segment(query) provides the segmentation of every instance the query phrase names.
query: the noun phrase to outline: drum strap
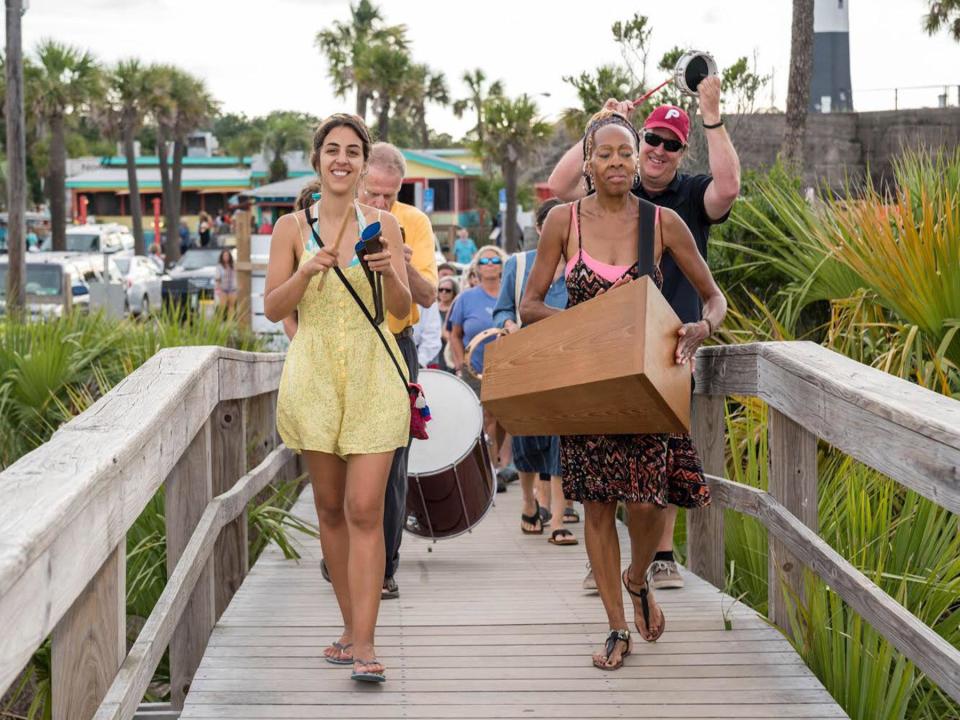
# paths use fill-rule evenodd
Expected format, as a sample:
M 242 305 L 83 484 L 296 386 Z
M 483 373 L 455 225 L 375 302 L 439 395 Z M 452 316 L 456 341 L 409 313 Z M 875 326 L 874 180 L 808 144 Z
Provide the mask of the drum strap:
M 638 247 L 638 263 L 639 277 L 646 275 L 653 277 L 656 215 L 656 205 L 640 198 L 639 202 Z

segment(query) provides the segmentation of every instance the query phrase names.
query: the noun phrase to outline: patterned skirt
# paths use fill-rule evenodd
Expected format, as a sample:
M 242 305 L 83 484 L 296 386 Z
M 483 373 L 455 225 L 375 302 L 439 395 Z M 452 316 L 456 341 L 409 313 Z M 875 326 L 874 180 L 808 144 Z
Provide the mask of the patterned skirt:
M 564 496 L 577 501 L 648 503 L 663 507 L 669 504 L 687 508 L 697 508 L 710 504 L 710 492 L 703 475 L 701 464 L 689 434 L 649 434 L 645 435 L 598 435 L 561 437 L 561 459 Z

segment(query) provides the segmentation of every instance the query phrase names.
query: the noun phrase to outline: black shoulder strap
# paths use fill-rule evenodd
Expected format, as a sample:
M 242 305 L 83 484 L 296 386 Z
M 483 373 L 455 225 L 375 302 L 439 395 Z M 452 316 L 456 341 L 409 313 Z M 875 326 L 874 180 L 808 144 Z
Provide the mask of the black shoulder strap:
M 408 382 L 397 360 L 389 346 L 382 331 L 356 291 L 338 266 L 334 265 L 333 269 L 369 322 L 377 334 L 400 376 L 405 388 Z
M 654 264 L 654 255 L 656 208 L 654 204 L 641 199 L 639 201 L 638 263 L 639 277 L 646 275 L 653 276 Z
M 323 247 L 322 241 L 316 229 L 313 224 L 313 219 L 311 215 L 309 206 L 304 208 L 304 214 L 306 219 L 307 225 L 310 229 L 316 242 L 319 247 Z

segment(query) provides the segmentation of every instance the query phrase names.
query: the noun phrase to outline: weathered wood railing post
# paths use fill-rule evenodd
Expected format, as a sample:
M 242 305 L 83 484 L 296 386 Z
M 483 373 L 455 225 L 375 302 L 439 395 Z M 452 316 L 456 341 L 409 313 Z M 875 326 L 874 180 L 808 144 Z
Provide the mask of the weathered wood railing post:
M 251 256 L 252 211 L 248 210 L 238 210 L 234 215 L 234 228 L 237 256 L 236 260 L 237 288 L 237 320 L 242 327 L 250 328 L 252 319 L 251 294 L 252 275 L 250 262 Z
M 125 593 L 126 547 L 123 541 L 109 556 L 101 567 L 56 626 L 52 634 L 52 707 L 54 720 L 89 720 L 96 712 L 126 654 L 126 602 Z
M 769 408 L 768 423 L 769 494 L 805 525 L 815 532 L 818 532 L 818 496 L 817 439 L 815 435 L 774 408 Z M 771 621 L 786 632 L 791 632 L 783 584 L 800 598 L 803 592 L 803 566 L 772 533 L 768 533 L 769 541 L 768 568 L 768 614 Z
M 171 575 L 207 505 L 213 497 L 211 453 L 211 424 L 209 420 L 197 434 L 168 477 L 165 486 L 165 516 L 167 532 L 167 573 Z M 215 623 L 215 583 L 213 562 L 208 560 L 170 641 L 171 703 L 175 709 L 181 709 Z
M 276 406 L 277 392 L 275 391 L 247 398 L 244 402 L 245 419 L 246 425 L 248 458 L 250 467 L 254 467 L 258 464 L 276 447 L 279 442 L 276 429 Z
M 213 495 L 217 496 L 229 490 L 246 471 L 246 434 L 242 400 L 229 400 L 219 402 L 211 417 L 211 460 Z M 242 582 L 248 570 L 248 538 L 247 511 L 245 510 L 237 519 L 225 526 L 216 544 L 214 552 L 216 618 L 219 619 Z
M 719 588 L 725 587 L 724 509 L 717 502 L 706 508 L 687 511 L 687 544 L 689 569 Z M 702 462 L 705 473 L 720 477 L 725 476 L 725 398 L 721 396 L 705 395 L 694 395 L 691 408 L 692 436 Z

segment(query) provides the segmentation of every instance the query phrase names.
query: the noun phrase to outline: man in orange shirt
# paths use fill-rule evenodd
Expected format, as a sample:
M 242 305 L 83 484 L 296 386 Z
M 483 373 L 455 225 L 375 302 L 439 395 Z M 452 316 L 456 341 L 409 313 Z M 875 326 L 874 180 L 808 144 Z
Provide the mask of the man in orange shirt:
M 360 186 L 359 199 L 362 203 L 388 211 L 396 217 L 404 233 L 404 248 L 412 304 L 407 317 L 398 318 L 388 313 L 387 319 L 390 330 L 394 333 L 407 365 L 411 382 L 416 382 L 419 368 L 418 357 L 413 335 L 413 325 L 419 321 L 419 306 L 430 307 L 437 301 L 438 270 L 435 253 L 435 240 L 430 218 L 415 207 L 396 200 L 407 170 L 403 154 L 392 144 L 380 142 L 372 146 L 368 164 L 368 171 Z M 399 562 L 399 551 L 406 514 L 408 446 L 396 451 L 387 486 L 384 519 L 386 563 L 382 599 L 398 598 L 399 590 L 394 576 Z

